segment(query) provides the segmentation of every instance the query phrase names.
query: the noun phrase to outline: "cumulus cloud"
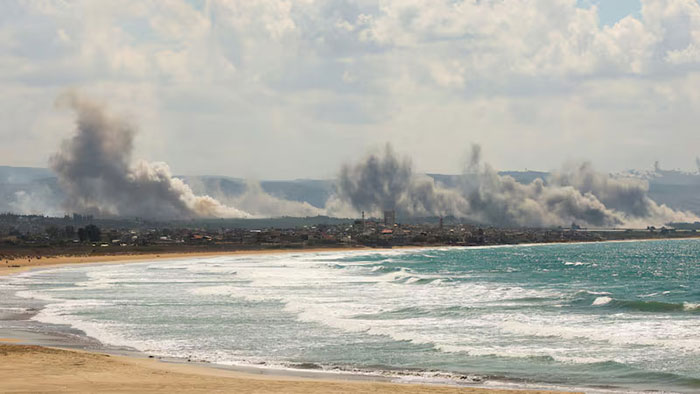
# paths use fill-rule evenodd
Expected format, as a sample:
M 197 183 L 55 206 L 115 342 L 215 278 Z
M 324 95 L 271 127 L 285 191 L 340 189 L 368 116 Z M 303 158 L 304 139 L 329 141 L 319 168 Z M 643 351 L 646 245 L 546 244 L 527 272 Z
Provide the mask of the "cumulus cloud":
M 453 157 L 476 136 L 459 126 L 467 123 L 490 132 L 477 138 L 490 146 L 490 158 L 504 168 L 549 167 L 572 156 L 590 158 L 601 168 L 612 170 L 644 166 L 656 151 L 672 167 L 687 165 L 696 153 L 699 96 L 694 88 L 700 80 L 700 5 L 694 0 L 641 0 L 641 11 L 605 26 L 596 7 L 581 7 L 576 0 L 473 1 L 331 0 L 303 1 L 167 0 L 167 6 L 154 2 L 105 0 L 98 2 L 6 2 L 0 5 L 0 82 L 4 94 L 0 101 L 0 113 L 6 121 L 0 128 L 0 154 L 12 164 L 40 165 L 52 148 L 50 137 L 38 138 L 54 120 L 46 107 L 47 98 L 72 85 L 103 96 L 118 93 L 166 125 L 170 139 L 144 134 L 142 149 L 192 173 L 227 173 L 230 168 L 240 169 L 233 176 L 262 178 L 327 177 L 340 163 L 342 154 L 390 139 L 400 149 L 412 152 L 416 164 L 431 163 L 430 172 L 455 172 Z M 185 151 L 175 142 L 205 122 Z M 295 160 L 302 155 L 316 160 Z M 259 160 L 260 166 L 245 165 Z

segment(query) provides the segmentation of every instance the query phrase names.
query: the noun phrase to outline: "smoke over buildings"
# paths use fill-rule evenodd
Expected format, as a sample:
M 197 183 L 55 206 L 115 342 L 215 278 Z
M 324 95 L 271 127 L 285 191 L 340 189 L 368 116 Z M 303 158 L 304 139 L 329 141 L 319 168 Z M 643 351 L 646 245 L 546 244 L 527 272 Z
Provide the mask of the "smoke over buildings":
M 572 186 L 581 193 L 593 195 L 608 208 L 622 215 L 624 224 L 639 223 L 643 221 L 659 224 L 675 221 L 685 221 L 698 219 L 690 213 L 674 210 L 664 205 L 658 204 L 649 197 L 649 186 L 648 181 L 636 178 L 615 177 L 595 171 L 590 163 L 585 163 L 553 173 L 549 178 L 552 185 L 560 187 Z
M 596 226 L 617 226 L 623 223 L 622 217 L 609 209 L 591 194 L 583 194 L 572 186 L 548 185 L 543 179 L 536 179 L 528 184 L 521 184 L 510 176 L 502 176 L 487 163 L 481 161 L 480 148 L 474 146 L 469 164 L 462 177 L 460 188 L 469 205 L 467 216 L 483 223 L 506 226 L 546 226 L 559 225 L 568 226 L 573 222 Z
M 413 173 L 411 161 L 407 158 L 399 158 L 388 143 L 382 153 L 371 153 L 361 162 L 343 165 L 337 182 L 337 194 L 329 202 L 327 209 L 332 216 L 339 212 L 364 211 L 372 215 L 378 215 L 384 211 L 395 211 L 402 216 L 424 216 L 445 215 L 466 210 L 465 201 L 453 190 L 442 188 L 427 176 L 419 176 Z
M 258 182 L 248 182 L 234 194 L 192 183 L 198 193 L 186 182 L 173 176 L 167 164 L 132 160 L 135 128 L 127 122 L 110 114 L 97 103 L 75 94 L 61 96 L 59 103 L 72 109 L 76 115 L 76 127 L 74 135 L 63 143 L 60 150 L 50 159 L 50 165 L 65 196 L 64 211 L 103 216 L 133 216 L 161 219 L 213 217 L 263 217 L 328 215 L 338 217 L 356 217 L 363 211 L 372 216 L 379 216 L 385 211 L 395 211 L 399 217 L 453 216 L 492 225 L 505 226 L 568 226 L 574 222 L 581 225 L 606 227 L 659 225 L 674 221 L 696 221 L 698 216 L 660 204 L 649 198 L 649 184 L 645 179 L 609 175 L 595 171 L 590 163 L 566 166 L 543 179 L 525 183 L 499 173 L 483 160 L 480 145 L 473 145 L 463 174 L 447 186 L 429 176 L 415 173 L 410 159 L 396 154 L 388 143 L 382 151 L 369 154 L 360 161 L 343 165 L 337 178 L 335 192 L 321 208 L 322 201 L 314 206 L 302 200 L 291 201 L 268 194 Z M 32 212 L 47 204 L 48 195 L 21 193 L 16 195 L 13 209 Z M 697 161 L 700 170 L 700 157 Z
M 173 177 L 167 164 L 142 161 L 132 162 L 133 143 L 135 130 L 128 122 L 110 115 L 98 104 L 75 94 L 67 94 L 59 98 L 59 104 L 69 106 L 76 114 L 76 133 L 63 143 L 62 147 L 50 160 L 50 166 L 58 176 L 59 182 L 66 195 L 65 208 L 69 211 L 102 215 L 134 216 L 156 218 L 230 217 L 245 217 L 250 215 L 240 210 L 227 206 L 208 196 L 195 195 L 191 188 L 181 180 Z
M 528 184 L 520 183 L 511 177 L 501 175 L 487 163 L 482 161 L 480 146 L 473 144 L 467 166 L 456 188 L 448 188 L 427 177 L 414 174 L 409 160 L 397 157 L 389 145 L 382 154 L 371 154 L 359 163 L 343 166 L 339 177 L 337 195 L 329 212 L 343 205 L 338 202 L 344 202 L 357 211 L 363 210 L 375 215 L 383 210 L 394 210 L 402 216 L 436 216 L 451 215 L 493 225 L 510 226 L 567 226 L 574 222 L 583 225 L 609 227 L 631 225 L 663 224 L 668 222 L 698 220 L 693 214 L 674 210 L 664 205 L 659 205 L 648 197 L 648 184 L 642 180 L 626 178 L 614 178 L 607 174 L 596 172 L 589 163 L 568 167 L 553 173 L 547 180 L 537 179 Z

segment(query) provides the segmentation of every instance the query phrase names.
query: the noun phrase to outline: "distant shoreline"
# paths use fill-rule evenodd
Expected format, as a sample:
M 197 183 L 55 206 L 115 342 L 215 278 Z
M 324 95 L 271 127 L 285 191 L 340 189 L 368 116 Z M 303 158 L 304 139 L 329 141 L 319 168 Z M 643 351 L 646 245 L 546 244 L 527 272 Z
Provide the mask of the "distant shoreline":
M 189 248 L 185 250 L 164 249 L 156 251 L 127 251 L 123 253 L 115 253 L 111 252 L 100 253 L 100 249 L 95 249 L 98 253 L 84 254 L 39 254 L 40 250 L 26 248 L 24 255 L 11 255 L 9 259 L 3 256 L 0 247 L 0 276 L 10 275 L 40 268 L 51 268 L 84 264 L 119 264 L 152 261 L 154 260 L 195 258 L 233 255 L 253 255 L 301 253 L 369 251 L 379 251 L 410 249 L 463 248 L 548 245 L 553 244 L 578 244 L 620 242 L 633 242 L 692 239 L 700 239 L 700 234 L 677 237 L 656 237 L 621 239 L 560 241 L 552 242 L 531 242 L 476 245 L 460 245 L 444 244 L 400 245 L 389 247 L 375 247 L 359 245 L 346 246 L 340 247 L 336 245 L 326 247 L 262 248 L 229 249 L 216 245 L 200 248 Z
M 391 250 L 366 247 L 351 247 L 343 248 L 336 247 L 332 248 L 309 248 L 287 249 L 251 249 L 196 251 L 173 251 L 138 253 L 134 252 L 119 254 L 69 255 L 38 256 L 30 257 L 26 256 L 12 260 L 0 261 L 0 276 L 11 275 L 39 268 L 51 268 L 84 264 L 115 264 L 145 262 L 154 260 L 175 259 L 198 258 L 220 256 L 281 254 L 290 253 L 305 253 L 374 250 Z M 422 247 L 403 247 L 404 249 L 413 248 L 417 249 Z M 402 247 L 395 247 L 394 250 Z

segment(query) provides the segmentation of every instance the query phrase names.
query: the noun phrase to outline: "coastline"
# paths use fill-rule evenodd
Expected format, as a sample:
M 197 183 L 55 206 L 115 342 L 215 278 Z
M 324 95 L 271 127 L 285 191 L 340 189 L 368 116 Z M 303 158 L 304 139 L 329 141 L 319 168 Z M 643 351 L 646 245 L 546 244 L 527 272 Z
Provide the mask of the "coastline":
M 591 241 L 520 243 L 512 244 L 475 245 L 417 245 L 395 246 L 388 248 L 378 248 L 366 246 L 308 248 L 270 249 L 245 249 L 184 252 L 180 251 L 166 251 L 143 253 L 130 252 L 117 254 L 67 255 L 36 256 L 30 259 L 24 258 L 9 260 L 0 260 L 0 276 L 12 275 L 36 269 L 51 268 L 84 264 L 120 264 L 144 262 L 155 260 L 159 260 L 213 257 L 222 256 L 282 254 L 365 251 L 370 252 L 384 252 L 392 250 L 408 250 L 454 248 L 468 249 L 528 246 L 537 246 L 567 244 L 572 245 L 583 244 L 638 242 L 647 242 L 671 240 L 700 240 L 700 235 L 691 237 L 623 239 Z
M 0 344 L 0 392 L 104 392 L 148 393 L 167 392 L 211 392 L 215 391 L 234 392 L 319 394 L 324 393 L 406 393 L 413 394 L 436 393 L 452 394 L 463 393 L 514 394 L 519 393 L 539 394 L 552 393 L 552 391 L 499 389 L 373 381 L 342 380 L 337 378 L 319 379 L 246 373 L 203 366 L 161 362 L 157 360 L 27 345 L 9 344 L 3 340 Z
M 495 394 L 518 393 L 552 393 L 553 391 L 472 387 L 444 382 L 397 382 L 395 378 L 348 372 L 335 373 L 250 367 L 230 367 L 201 363 L 187 363 L 183 360 L 166 360 L 148 356 L 139 352 L 114 349 L 86 347 L 77 342 L 70 344 L 66 338 L 46 336 L 41 337 L 19 331 L 1 330 L 0 335 L 0 391 L 39 391 L 72 392 L 107 391 L 132 392 L 200 392 L 223 391 L 267 393 L 384 393 L 484 393 Z M 88 256 L 55 256 L 21 262 L 19 267 L 0 266 L 0 277 L 35 270 L 90 264 L 122 264 L 144 262 L 155 260 L 171 260 L 229 255 L 258 255 L 296 253 L 379 251 L 406 249 L 432 249 L 446 246 L 419 247 L 421 246 L 386 249 L 362 248 L 280 249 L 228 251 Z
M 409 249 L 434 248 L 443 246 L 428 247 L 414 246 L 409 247 L 379 248 L 361 247 L 333 248 L 308 248 L 286 249 L 267 249 L 202 251 L 190 252 L 183 252 L 133 253 L 97 255 L 85 255 L 81 256 L 61 255 L 27 259 L 11 260 L 12 264 L 0 262 L 0 276 L 16 274 L 36 269 L 64 267 L 85 264 L 120 264 L 144 262 L 155 260 L 171 260 L 193 258 L 201 258 L 222 256 L 255 255 L 302 253 L 337 252 L 366 251 L 379 251 Z
M 429 381 L 391 382 L 392 378 L 379 375 L 369 376 L 351 372 L 335 373 L 248 367 L 222 369 L 222 366 L 194 363 L 186 363 L 182 360 L 149 359 L 143 354 L 111 352 L 105 357 L 102 348 L 88 352 L 78 350 L 77 354 L 93 356 L 77 356 L 74 348 L 68 349 L 62 344 L 42 344 L 36 348 L 26 349 L 21 346 L 38 344 L 20 335 L 10 335 L 0 331 L 0 391 L 35 391 L 40 386 L 21 386 L 22 382 L 13 380 L 12 376 L 21 376 L 23 371 L 8 367 L 28 362 L 41 370 L 53 368 L 53 364 L 65 365 L 64 369 L 54 371 L 56 376 L 67 378 L 59 385 L 68 385 L 70 392 L 90 391 L 90 387 L 84 387 L 70 378 L 78 373 L 107 386 L 98 390 L 108 391 L 163 392 L 185 387 L 181 391 L 200 391 L 200 387 L 207 387 L 201 391 L 219 390 L 249 392 L 305 392 L 309 393 L 334 392 L 407 392 L 412 393 L 439 392 L 528 393 L 542 393 L 551 391 L 530 390 L 525 386 L 519 386 L 515 389 L 505 389 L 478 387 Z M 19 267 L 0 267 L 0 276 L 20 273 L 30 270 L 89 264 L 119 264 L 144 262 L 156 260 L 173 260 L 228 255 L 249 255 L 350 252 L 377 252 L 406 249 L 443 249 L 451 246 L 425 246 L 397 247 L 391 249 L 361 248 L 280 249 L 146 254 L 94 256 L 62 256 L 38 259 Z M 167 375 L 166 380 L 171 379 L 173 374 L 179 374 L 173 381 L 181 382 L 172 387 L 166 382 L 159 383 L 158 387 L 143 389 L 143 385 L 132 371 L 139 368 L 151 375 Z M 100 354 L 111 362 L 97 374 L 89 368 L 84 372 L 82 368 Z M 112 382 L 118 382 L 123 380 L 133 383 L 136 388 L 122 390 L 120 386 L 108 386 Z M 486 245 L 490 248 L 524 246 L 549 245 L 553 243 L 510 245 Z M 648 240 L 615 240 L 602 242 L 654 241 Z M 52 380 L 44 380 L 47 388 L 57 384 Z M 56 353 L 46 351 L 56 347 L 63 351 Z M 294 388 L 280 387 L 291 383 Z M 172 365 L 180 365 L 177 370 L 172 369 Z M 37 376 L 38 382 L 45 378 Z M 260 383 L 261 376 L 265 384 Z M 469 247 L 457 246 L 461 249 Z

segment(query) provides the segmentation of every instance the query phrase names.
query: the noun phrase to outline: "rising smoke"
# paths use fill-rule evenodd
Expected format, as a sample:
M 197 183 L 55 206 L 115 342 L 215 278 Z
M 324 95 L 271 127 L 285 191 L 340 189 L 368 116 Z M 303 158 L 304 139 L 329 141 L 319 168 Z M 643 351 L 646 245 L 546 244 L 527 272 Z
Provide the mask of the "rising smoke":
M 615 177 L 595 171 L 589 163 L 564 167 L 547 178 L 524 184 L 509 176 L 500 175 L 493 167 L 483 161 L 480 146 L 473 144 L 465 170 L 455 186 L 448 187 L 428 176 L 414 173 L 410 159 L 399 157 L 388 144 L 383 151 L 370 154 L 362 161 L 342 166 L 337 183 L 337 189 L 324 208 L 317 208 L 307 203 L 285 200 L 267 194 L 257 182 L 248 182 L 243 193 L 234 196 L 214 193 L 215 198 L 197 194 L 183 180 L 173 177 L 167 164 L 132 160 L 135 130 L 128 122 L 110 115 L 98 104 L 75 94 L 66 94 L 57 101 L 76 112 L 76 132 L 49 161 L 67 198 L 63 209 L 75 212 L 107 216 L 132 216 L 155 218 L 313 216 L 323 214 L 339 217 L 357 216 L 361 210 L 377 217 L 387 210 L 393 210 L 402 217 L 454 216 L 493 225 L 510 226 L 569 226 L 572 222 L 589 226 L 638 226 L 664 224 L 670 221 L 697 221 L 697 216 L 658 204 L 648 197 L 648 182 L 638 179 Z M 34 211 L 43 200 L 26 195 L 17 195 L 18 209 Z M 697 161 L 700 172 L 700 157 Z
M 512 176 L 501 176 L 490 164 L 481 162 L 480 147 L 473 145 L 470 163 L 461 178 L 460 187 L 462 196 L 468 201 L 469 209 L 466 216 L 483 223 L 505 226 L 536 226 L 568 225 L 574 222 L 598 226 L 616 226 L 623 223 L 621 216 L 610 210 L 592 194 L 583 194 L 573 186 L 549 185 L 539 178 L 528 184 L 519 183 Z
M 76 114 L 76 130 L 74 136 L 64 142 L 60 150 L 50 160 L 50 165 L 57 175 L 61 186 L 67 196 L 65 208 L 70 211 L 106 216 L 135 216 L 153 218 L 234 217 L 248 217 L 246 212 L 224 205 L 211 197 L 195 195 L 191 188 L 181 180 L 173 177 L 167 164 L 142 161 L 132 162 L 133 144 L 135 129 L 124 120 L 111 116 L 98 104 L 76 94 L 67 94 L 59 97 L 58 104 L 70 107 Z
M 695 160 L 698 171 L 699 174 L 700 172 L 700 157 L 696 157 L 696 159 Z
M 388 143 L 382 153 L 371 153 L 361 162 L 351 165 L 347 164 L 342 166 L 337 185 L 337 193 L 329 202 L 327 209 L 330 215 L 336 216 L 340 212 L 345 213 L 363 211 L 371 215 L 380 215 L 382 211 L 394 210 L 401 216 L 423 216 L 444 215 L 465 210 L 464 200 L 460 198 L 456 191 L 440 187 L 428 176 L 418 176 L 413 173 L 409 158 L 398 158 Z
M 549 181 L 554 185 L 561 187 L 571 186 L 583 194 L 589 194 L 594 196 L 607 207 L 615 212 L 621 214 L 625 223 L 640 223 L 644 221 L 648 221 L 654 224 L 662 224 L 672 221 L 685 221 L 698 218 L 691 214 L 674 210 L 664 205 L 658 204 L 648 196 L 649 186 L 648 181 L 636 178 L 614 177 L 595 171 L 590 163 L 584 163 L 578 166 L 570 167 L 552 174 Z
M 482 161 L 480 145 L 473 145 L 466 168 L 456 188 L 448 188 L 427 177 L 414 174 L 409 160 L 398 158 L 389 145 L 382 154 L 370 154 L 362 162 L 343 166 L 338 182 L 337 198 L 329 206 L 329 212 L 342 206 L 341 201 L 358 211 L 363 210 L 375 215 L 384 210 L 395 210 L 400 216 L 435 216 L 452 215 L 488 224 L 506 226 L 568 226 L 573 222 L 590 226 L 636 226 L 698 219 L 693 214 L 677 211 L 656 203 L 648 197 L 648 184 L 641 180 L 613 177 L 595 171 L 589 163 L 567 167 L 552 174 L 547 180 L 537 179 L 528 184 L 520 183 L 510 176 L 500 175 L 492 166 Z

